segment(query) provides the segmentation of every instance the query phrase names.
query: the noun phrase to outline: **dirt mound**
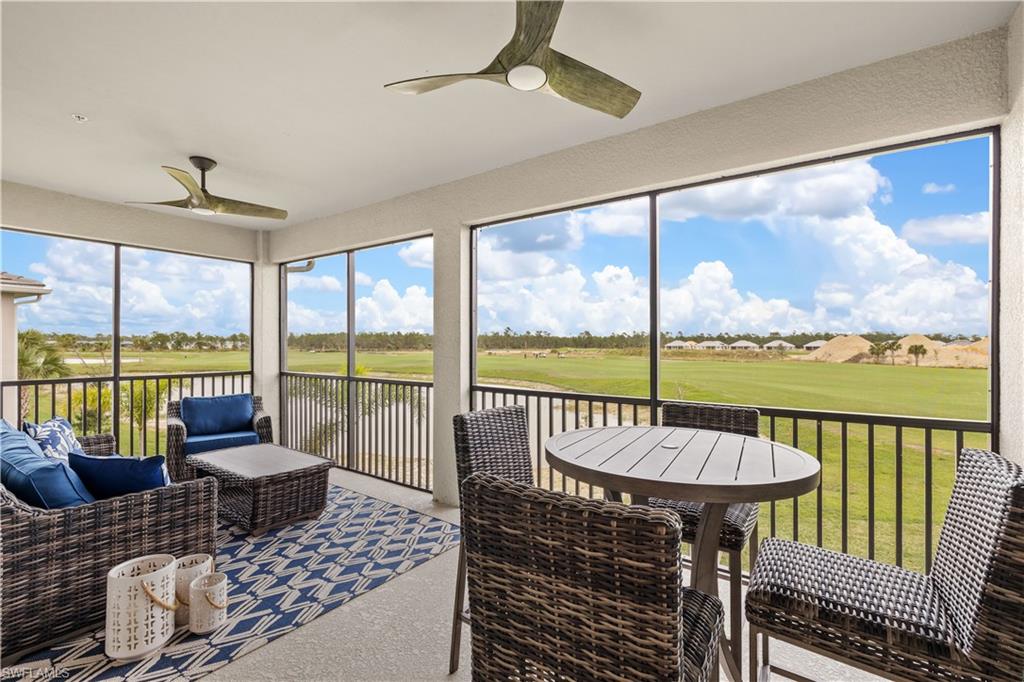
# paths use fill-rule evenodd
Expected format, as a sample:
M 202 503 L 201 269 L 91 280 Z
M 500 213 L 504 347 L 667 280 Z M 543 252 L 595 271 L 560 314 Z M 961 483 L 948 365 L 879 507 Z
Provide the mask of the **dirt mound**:
M 835 363 L 854 362 L 859 361 L 859 356 L 867 355 L 872 343 L 857 335 L 835 336 L 823 346 L 802 357 L 804 360 Z
M 990 343 L 988 337 L 984 337 L 978 341 L 963 347 L 972 351 L 982 353 L 989 356 L 990 350 Z
M 908 350 L 912 345 L 920 345 L 924 347 L 928 353 L 932 353 L 936 349 L 944 347 L 944 343 L 933 340 L 921 334 L 912 334 L 902 338 L 898 342 L 900 345 L 900 350 L 896 353 L 897 357 L 909 355 Z

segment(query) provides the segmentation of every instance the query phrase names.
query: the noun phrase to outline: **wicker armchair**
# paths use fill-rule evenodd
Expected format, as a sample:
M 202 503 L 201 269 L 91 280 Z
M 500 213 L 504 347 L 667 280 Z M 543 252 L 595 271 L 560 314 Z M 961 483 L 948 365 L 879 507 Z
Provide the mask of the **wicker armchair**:
M 105 617 L 106 574 L 112 567 L 131 558 L 152 553 L 168 553 L 178 556 L 199 552 L 215 554 L 217 491 L 215 479 L 203 479 L 98 501 L 75 507 L 47 511 L 26 505 L 0 485 L 0 527 L 3 539 L 2 568 L 2 648 L 5 664 L 32 651 L 102 625 Z M 112 434 L 79 438 L 88 455 L 112 455 L 115 441 Z
M 460 486 L 471 475 L 478 472 L 488 473 L 528 485 L 533 483 L 533 470 L 531 461 L 528 422 L 525 408 L 517 405 L 483 410 L 455 416 L 453 420 L 458 482 Z M 466 558 L 464 542 L 460 544 L 450 650 L 450 674 L 458 669 L 460 652 L 462 624 L 470 621 L 463 608 L 466 588 Z
M 720 600 L 683 586 L 680 520 L 672 513 L 546 491 L 480 472 L 464 481 L 461 490 L 464 540 L 467 550 L 474 680 L 673 680 L 704 681 L 717 671 L 717 650 L 723 616 Z
M 752 571 L 757 556 L 759 504 L 755 503 L 730 504 L 723 521 L 719 544 L 720 550 L 728 554 L 730 578 L 729 599 L 730 603 L 729 652 L 738 670 L 742 665 L 742 574 L 741 555 L 745 545 L 750 539 L 750 566 Z M 661 424 L 668 426 L 708 429 L 756 437 L 759 435 L 759 413 L 757 409 L 711 404 L 689 403 L 666 403 L 663 407 Z M 651 498 L 648 504 L 653 507 L 670 510 L 678 514 L 682 522 L 682 540 L 692 545 L 695 541 L 703 509 L 703 503 L 655 498 Z
M 774 637 L 886 677 L 910 680 L 1024 680 L 1024 474 L 1019 466 L 990 451 L 965 449 L 959 461 L 956 478 L 931 572 L 925 575 L 901 568 L 789 541 L 766 539 L 750 579 L 746 608 L 751 630 L 751 678 L 759 673 L 754 635 L 762 635 L 764 673 L 774 669 L 768 661 L 768 636 Z
M 168 401 L 167 406 L 167 461 L 169 473 L 172 480 L 179 481 L 192 480 L 196 478 L 194 467 L 186 463 L 184 448 L 187 432 L 185 425 L 181 418 L 181 401 Z M 269 414 L 263 411 L 262 396 L 253 395 L 253 429 L 258 434 L 260 443 L 273 442 L 272 420 Z

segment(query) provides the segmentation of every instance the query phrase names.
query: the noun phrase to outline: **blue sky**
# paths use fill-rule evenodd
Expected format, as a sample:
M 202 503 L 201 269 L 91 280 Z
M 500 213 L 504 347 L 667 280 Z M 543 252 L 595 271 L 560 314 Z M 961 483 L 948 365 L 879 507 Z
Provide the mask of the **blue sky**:
M 661 196 L 662 330 L 687 334 L 729 332 L 866 331 L 984 334 L 988 331 L 989 233 L 989 137 L 982 137 L 685 190 Z M 647 200 L 641 198 L 482 229 L 478 242 L 480 329 L 604 334 L 647 330 L 648 270 Z M 178 330 L 225 334 L 247 330 L 249 316 L 248 265 L 124 248 L 124 334 Z M 56 290 L 41 303 L 20 307 L 21 326 L 89 334 L 110 332 L 113 249 L 107 245 L 2 231 L 0 259 L 4 270 L 44 280 Z M 425 238 L 356 252 L 356 318 L 359 331 L 432 331 L 432 242 Z M 318 259 L 314 271 L 289 276 L 289 330 L 295 333 L 344 330 L 346 263 L 344 255 Z
M 249 264 L 125 247 L 122 251 L 122 335 L 177 331 L 225 336 L 250 330 L 250 268 Z M 104 244 L 3 230 L 0 234 L 0 263 L 5 271 L 44 281 L 54 290 L 38 303 L 18 306 L 19 328 L 90 335 L 113 333 L 113 246 Z
M 867 331 L 985 334 L 988 328 L 989 233 L 989 137 L 982 137 L 711 185 L 664 195 L 659 199 L 661 254 L 662 330 L 687 334 L 728 332 Z M 645 331 L 649 280 L 646 202 L 641 199 L 493 227 L 480 233 L 480 325 L 482 331 L 538 329 L 556 333 Z

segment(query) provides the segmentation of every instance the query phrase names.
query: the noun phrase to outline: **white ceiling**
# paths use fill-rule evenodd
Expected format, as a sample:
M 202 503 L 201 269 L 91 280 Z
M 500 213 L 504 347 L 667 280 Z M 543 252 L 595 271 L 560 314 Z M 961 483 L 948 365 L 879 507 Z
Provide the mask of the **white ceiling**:
M 514 23 L 514 2 L 495 3 L 205 4 L 90 3 L 86 4 L 2 3 L 2 178 L 106 201 L 178 199 L 185 192 L 158 168 L 165 164 L 189 169 L 189 154 L 211 155 L 221 165 L 208 177 L 208 189 L 219 195 L 283 207 L 291 213 L 287 222 L 221 217 L 208 220 L 260 229 L 274 228 L 357 207 L 856 66 L 996 27 L 1009 19 L 1014 4 L 964 2 L 756 4 L 566 3 L 552 46 L 634 85 L 644 93 L 634 112 L 621 121 L 540 93 L 521 93 L 486 82 L 468 82 L 414 98 L 383 90 L 384 82 L 423 75 L 479 69 L 489 62 L 509 37 Z M 73 123 L 71 112 L 86 113 L 89 123 Z

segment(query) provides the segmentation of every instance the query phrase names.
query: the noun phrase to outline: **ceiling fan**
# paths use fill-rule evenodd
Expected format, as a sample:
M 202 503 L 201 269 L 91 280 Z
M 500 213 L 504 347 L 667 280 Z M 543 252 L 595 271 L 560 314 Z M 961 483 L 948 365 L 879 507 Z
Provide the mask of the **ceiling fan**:
M 638 90 L 590 66 L 549 47 L 563 4 L 563 0 L 517 0 L 515 30 L 511 39 L 501 50 L 491 63 L 478 72 L 440 75 L 409 79 L 388 84 L 384 87 L 406 94 L 423 94 L 461 81 L 475 79 L 492 81 L 523 91 L 541 91 L 620 118 L 624 117 L 633 109 L 641 94 Z
M 206 188 L 206 173 L 216 167 L 217 163 L 212 159 L 201 156 L 190 156 L 190 163 L 200 171 L 202 181 L 198 183 L 187 171 L 168 166 L 162 166 L 162 169 L 185 188 L 189 196 L 183 199 L 160 202 L 128 202 L 126 203 L 167 206 L 187 209 L 200 215 L 210 215 L 223 214 L 283 220 L 289 215 L 286 210 L 261 205 L 217 196 L 208 192 Z

